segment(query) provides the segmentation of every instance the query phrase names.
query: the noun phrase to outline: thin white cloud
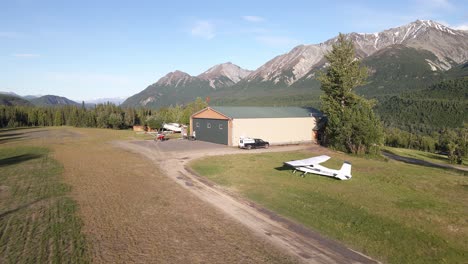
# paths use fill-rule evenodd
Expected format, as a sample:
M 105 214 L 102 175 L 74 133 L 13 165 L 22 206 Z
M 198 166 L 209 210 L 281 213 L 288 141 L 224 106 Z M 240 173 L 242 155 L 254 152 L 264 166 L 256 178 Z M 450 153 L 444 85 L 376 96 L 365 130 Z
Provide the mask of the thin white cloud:
M 288 46 L 292 46 L 300 44 L 299 40 L 288 37 L 282 36 L 257 36 L 256 39 L 259 42 L 266 45 L 271 46 L 281 47 Z
M 265 18 L 258 16 L 244 16 L 242 17 L 245 21 L 252 22 L 261 22 L 265 21 Z
M 196 37 L 200 37 L 208 40 L 214 38 L 216 34 L 215 33 L 215 26 L 212 22 L 206 21 L 196 21 L 191 30 L 191 34 Z
M 36 58 L 41 56 L 40 54 L 26 53 L 20 53 L 16 54 L 12 54 L 12 56 L 20 58 Z

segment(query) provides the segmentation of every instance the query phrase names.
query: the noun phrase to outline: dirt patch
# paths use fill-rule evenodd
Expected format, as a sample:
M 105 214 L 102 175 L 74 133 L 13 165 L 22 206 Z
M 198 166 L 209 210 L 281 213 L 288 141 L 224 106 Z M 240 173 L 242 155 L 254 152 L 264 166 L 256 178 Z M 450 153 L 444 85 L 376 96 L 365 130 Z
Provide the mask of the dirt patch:
M 80 132 L 75 131 L 71 128 L 65 128 L 61 129 L 54 128 L 50 129 L 46 129 L 25 131 L 23 134 L 29 138 L 34 139 L 50 140 L 54 142 L 55 143 L 57 143 L 57 141 L 61 141 L 69 139 L 78 139 L 83 137 L 83 136 Z M 53 137 L 50 137 L 51 134 L 53 134 Z
M 8 186 L 0 185 L 0 199 L 5 199 L 10 196 L 10 187 Z

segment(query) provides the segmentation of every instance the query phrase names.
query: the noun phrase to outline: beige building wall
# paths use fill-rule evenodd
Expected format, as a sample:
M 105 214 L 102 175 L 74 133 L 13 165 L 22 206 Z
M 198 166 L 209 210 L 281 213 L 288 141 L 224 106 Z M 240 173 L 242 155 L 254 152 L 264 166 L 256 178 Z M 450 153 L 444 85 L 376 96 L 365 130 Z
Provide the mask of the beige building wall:
M 286 144 L 310 142 L 316 142 L 315 138 L 315 134 L 313 130 L 316 124 L 316 117 L 304 117 L 300 118 L 268 118 L 246 119 L 235 119 L 231 122 L 233 126 L 232 131 L 232 146 L 238 146 L 240 137 L 260 138 L 268 142 L 273 145 L 276 144 Z

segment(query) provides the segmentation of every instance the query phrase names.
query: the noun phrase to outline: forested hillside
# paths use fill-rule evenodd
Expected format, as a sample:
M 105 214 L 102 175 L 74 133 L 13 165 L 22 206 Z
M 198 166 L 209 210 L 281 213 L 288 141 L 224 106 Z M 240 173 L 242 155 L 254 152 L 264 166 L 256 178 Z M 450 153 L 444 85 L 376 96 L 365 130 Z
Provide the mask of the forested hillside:
M 430 85 L 442 81 L 445 76 L 444 72 L 439 71 L 432 68 L 428 61 L 436 61 L 437 57 L 431 52 L 403 46 L 404 45 L 393 45 L 379 51 L 375 54 L 364 59 L 363 62 L 368 68 L 370 73 L 367 84 L 358 88 L 358 92 L 365 96 L 370 96 L 393 95 L 405 92 L 413 91 L 427 88 Z
M 73 105 L 78 106 L 79 104 L 78 103 L 67 98 L 53 95 L 46 95 L 36 98 L 34 98 L 30 100 L 34 105 L 39 106 L 52 106 L 69 105 Z
M 468 77 L 468 62 L 465 62 L 453 68 L 446 72 L 446 75 L 450 78 L 459 78 Z
M 468 122 L 468 112 L 466 111 L 468 104 L 467 98 L 468 92 L 468 78 L 447 81 L 443 81 L 427 89 L 415 92 L 405 93 L 400 95 L 380 98 L 380 102 L 375 109 L 380 116 L 385 126 L 397 128 L 414 133 L 430 134 L 445 128 L 455 128 L 463 127 L 464 122 Z
M 15 96 L 4 94 L 0 94 L 0 105 L 12 106 L 19 105 L 33 105 L 30 102 L 22 98 Z

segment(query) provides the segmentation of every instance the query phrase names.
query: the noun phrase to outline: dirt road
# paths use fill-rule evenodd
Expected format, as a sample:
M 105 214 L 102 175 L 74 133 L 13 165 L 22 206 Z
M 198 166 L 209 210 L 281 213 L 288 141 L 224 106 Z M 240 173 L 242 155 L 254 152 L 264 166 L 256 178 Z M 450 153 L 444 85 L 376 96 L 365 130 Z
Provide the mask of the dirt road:
M 260 238 L 266 239 L 281 249 L 296 257 L 303 263 L 375 263 L 375 261 L 336 242 L 325 238 L 319 234 L 303 227 L 303 226 L 283 218 L 273 213 L 227 191 L 194 174 L 186 166 L 189 161 L 200 157 L 212 155 L 222 155 L 240 153 L 248 153 L 244 150 L 230 148 L 208 143 L 181 141 L 163 142 L 135 141 L 133 142 L 117 142 L 116 144 L 123 148 L 145 156 L 156 164 L 162 169 L 163 173 L 198 197 L 219 209 L 245 226 Z M 316 146 L 305 146 L 271 147 L 270 149 L 254 150 L 255 152 L 278 151 L 289 151 L 307 148 L 319 148 Z
M 389 152 L 383 151 L 382 150 L 382 154 L 388 158 L 399 161 L 407 163 L 413 164 L 430 167 L 441 168 L 457 170 L 463 172 L 468 172 L 468 169 L 464 167 L 446 164 L 440 164 L 422 160 L 398 155 Z

